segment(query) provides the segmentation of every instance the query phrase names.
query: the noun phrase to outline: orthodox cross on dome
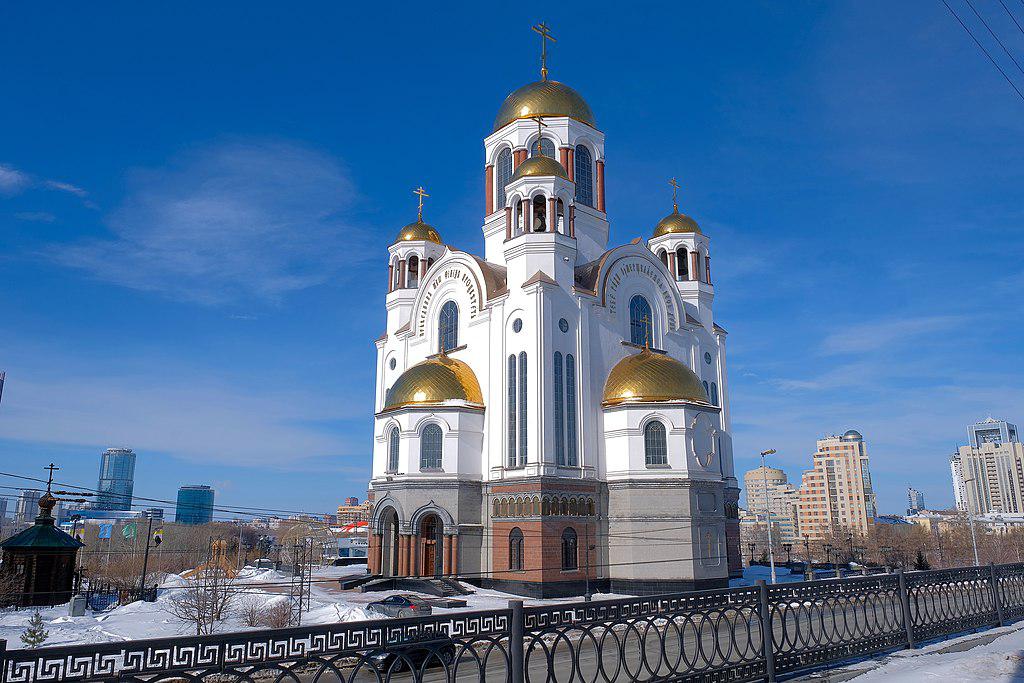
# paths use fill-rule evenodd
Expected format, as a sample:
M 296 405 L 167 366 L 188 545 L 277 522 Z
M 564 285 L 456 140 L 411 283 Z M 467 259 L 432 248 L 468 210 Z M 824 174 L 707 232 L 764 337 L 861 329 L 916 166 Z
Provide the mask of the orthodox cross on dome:
M 672 195 L 674 211 L 678 213 L 677 195 L 677 191 L 680 185 L 674 177 L 667 182 L 672 186 Z
M 56 466 L 52 463 L 47 467 L 43 468 L 49 470 L 49 476 L 47 484 L 47 493 L 50 493 L 53 480 L 53 472 L 61 468 Z
M 538 131 L 537 150 L 538 156 L 543 156 L 542 135 L 542 129 L 548 126 L 543 122 L 542 117 L 538 116 L 528 117 L 537 123 L 538 127 Z
M 652 332 L 651 327 L 651 318 L 645 314 L 640 320 L 641 323 L 644 329 L 644 345 L 646 349 L 650 349 L 651 345 L 651 336 Z
M 422 220 L 423 207 L 424 203 L 424 198 L 430 196 L 425 190 L 422 186 L 421 186 L 412 192 L 419 196 L 418 207 L 418 216 L 417 220 L 421 222 Z
M 541 72 L 542 80 L 547 80 L 547 75 L 548 71 L 546 65 L 546 49 L 547 41 L 557 42 L 550 32 L 550 29 L 543 21 L 537 25 L 532 27 L 532 30 L 541 35 Z

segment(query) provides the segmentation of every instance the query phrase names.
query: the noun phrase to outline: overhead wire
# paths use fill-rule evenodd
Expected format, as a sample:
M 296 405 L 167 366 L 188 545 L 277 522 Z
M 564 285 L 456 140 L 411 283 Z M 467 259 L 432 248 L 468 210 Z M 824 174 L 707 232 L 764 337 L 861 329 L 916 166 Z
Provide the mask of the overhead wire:
M 1021 100 L 1024 101 L 1024 94 L 1017 86 L 984 46 L 981 43 L 946 0 L 940 0 L 950 13 L 970 37 L 975 44 L 985 55 L 1006 81 L 1016 93 Z M 1024 0 L 1020 1 L 1024 4 Z
M 964 0 L 975 15 L 1008 57 L 1024 76 L 1024 70 L 995 32 L 991 28 L 988 23 L 978 11 L 971 0 Z

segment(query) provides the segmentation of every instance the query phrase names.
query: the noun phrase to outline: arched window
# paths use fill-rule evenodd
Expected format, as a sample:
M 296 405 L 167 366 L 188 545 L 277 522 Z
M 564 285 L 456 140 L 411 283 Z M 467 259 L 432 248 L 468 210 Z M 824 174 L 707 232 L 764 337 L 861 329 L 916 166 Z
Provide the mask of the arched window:
M 458 321 L 459 313 L 457 304 L 453 301 L 448 301 L 443 304 L 440 311 L 438 325 L 439 351 L 444 352 L 450 351 L 458 346 Z
M 492 507 L 492 517 L 499 517 L 500 506 L 500 502 L 498 499 L 494 499 Z
M 543 497 L 541 505 L 541 516 L 548 516 L 551 514 L 550 499 L 546 497 Z
M 519 401 L 519 427 L 518 431 L 519 443 L 519 466 L 525 467 L 527 460 L 527 410 L 528 406 L 527 379 L 527 357 L 525 352 L 520 352 L 518 359 L 518 366 L 519 379 L 518 383 Z
M 630 342 L 637 345 L 653 345 L 653 313 L 650 305 L 646 298 L 640 295 L 635 295 L 630 301 L 629 309 L 630 317 Z
M 505 207 L 507 199 L 505 189 L 513 173 L 512 153 L 509 148 L 505 148 L 498 155 L 495 166 L 495 179 L 497 195 L 497 207 L 501 208 Z
M 710 385 L 710 398 L 712 405 L 717 406 L 719 405 L 718 392 L 717 384 L 713 381 Z
M 576 192 L 576 201 L 587 206 L 593 206 L 593 182 L 592 157 L 589 149 L 584 145 L 577 145 L 575 151 L 574 161 Z
M 555 147 L 553 141 L 547 138 L 542 138 L 540 141 L 540 148 L 542 155 L 551 158 L 555 158 Z M 538 141 L 535 139 L 531 145 L 530 157 L 536 157 L 538 154 Z
M 577 534 L 573 528 L 569 527 L 563 531 L 561 539 L 562 545 L 562 571 L 578 569 L 577 547 L 578 543 Z
M 560 502 L 560 513 L 563 517 L 568 515 L 568 498 L 563 497 Z
M 532 502 L 531 512 L 531 516 L 539 516 L 541 511 L 540 502 L 539 498 L 535 496 Z
M 394 472 L 398 471 L 399 451 L 399 428 L 393 427 L 388 431 L 387 442 L 388 454 L 387 467 L 387 471 Z
M 418 256 L 413 255 L 408 258 L 407 265 L 408 274 L 407 277 L 407 287 L 414 288 L 418 287 L 419 281 L 420 260 Z
M 566 374 L 566 413 L 567 435 L 567 465 L 571 467 L 577 466 L 577 433 L 576 410 L 576 381 L 574 356 L 568 353 L 565 358 Z
M 508 504 L 507 499 L 502 499 L 500 509 L 500 517 L 509 517 Z
M 710 391 L 709 386 L 707 381 L 703 381 L 702 383 L 706 395 L 710 398 Z
M 679 279 L 688 281 L 689 277 L 688 253 L 686 247 L 679 247 L 676 251 L 676 268 Z
M 553 365 L 554 377 L 554 385 L 553 416 L 555 457 L 557 465 L 565 465 L 564 403 L 563 384 L 563 372 L 562 353 L 555 351 Z
M 509 532 L 509 570 L 514 571 L 523 571 L 523 553 L 524 537 L 520 528 L 516 527 Z
M 667 455 L 667 450 L 666 433 L 664 425 L 660 422 L 655 420 L 650 422 L 645 426 L 644 433 L 644 444 L 646 465 L 650 466 L 655 465 L 664 465 L 668 464 Z
M 539 195 L 532 200 L 533 216 L 531 227 L 532 232 L 544 232 L 548 231 L 547 220 L 547 202 L 543 196 Z
M 576 498 L 571 498 L 569 504 L 569 509 L 568 511 L 570 516 L 577 516 L 578 512 L 578 504 Z
M 593 500 L 588 500 L 587 505 L 587 516 L 595 516 L 595 505 Z
M 508 357 L 507 382 L 508 386 L 507 407 L 508 416 L 507 425 L 507 467 L 515 467 L 517 463 L 517 407 L 518 403 L 517 386 L 517 357 L 513 354 Z
M 658 252 L 658 257 L 668 269 L 668 252 L 663 249 Z
M 425 427 L 421 434 L 420 468 L 424 470 L 431 469 L 440 469 L 442 466 L 442 440 L 443 438 L 441 428 L 435 424 L 430 424 Z

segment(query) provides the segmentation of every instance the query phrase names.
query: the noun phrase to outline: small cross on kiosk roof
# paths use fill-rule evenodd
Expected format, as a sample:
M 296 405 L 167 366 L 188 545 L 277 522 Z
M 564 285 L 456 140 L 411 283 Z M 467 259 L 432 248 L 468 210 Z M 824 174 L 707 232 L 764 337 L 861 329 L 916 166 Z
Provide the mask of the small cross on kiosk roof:
M 557 42 L 555 38 L 551 35 L 549 27 L 543 22 L 532 27 L 532 30 L 541 35 L 541 70 L 542 80 L 547 80 L 547 75 L 548 71 L 546 65 L 546 49 L 547 41 Z
M 47 484 L 47 492 L 50 492 L 53 481 L 53 472 L 60 469 L 60 467 L 56 466 L 51 462 L 50 465 L 43 468 L 49 470 L 49 476 Z
M 419 196 L 418 211 L 418 221 L 422 221 L 422 217 L 424 201 L 424 198 L 430 196 L 425 190 L 422 186 L 421 186 L 412 192 Z

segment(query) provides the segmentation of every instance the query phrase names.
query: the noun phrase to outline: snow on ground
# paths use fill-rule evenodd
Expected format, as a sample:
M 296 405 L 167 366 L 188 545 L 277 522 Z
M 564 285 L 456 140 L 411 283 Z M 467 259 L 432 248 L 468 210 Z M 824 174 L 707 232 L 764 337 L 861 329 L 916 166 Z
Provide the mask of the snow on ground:
M 743 568 L 743 576 L 739 578 L 730 579 L 729 586 L 732 588 L 750 586 L 754 586 L 757 580 L 763 580 L 767 583 L 771 584 L 771 572 L 770 567 L 766 566 L 755 565 Z M 803 575 L 799 573 L 792 573 L 784 566 L 776 565 L 776 583 L 797 582 L 803 580 Z

